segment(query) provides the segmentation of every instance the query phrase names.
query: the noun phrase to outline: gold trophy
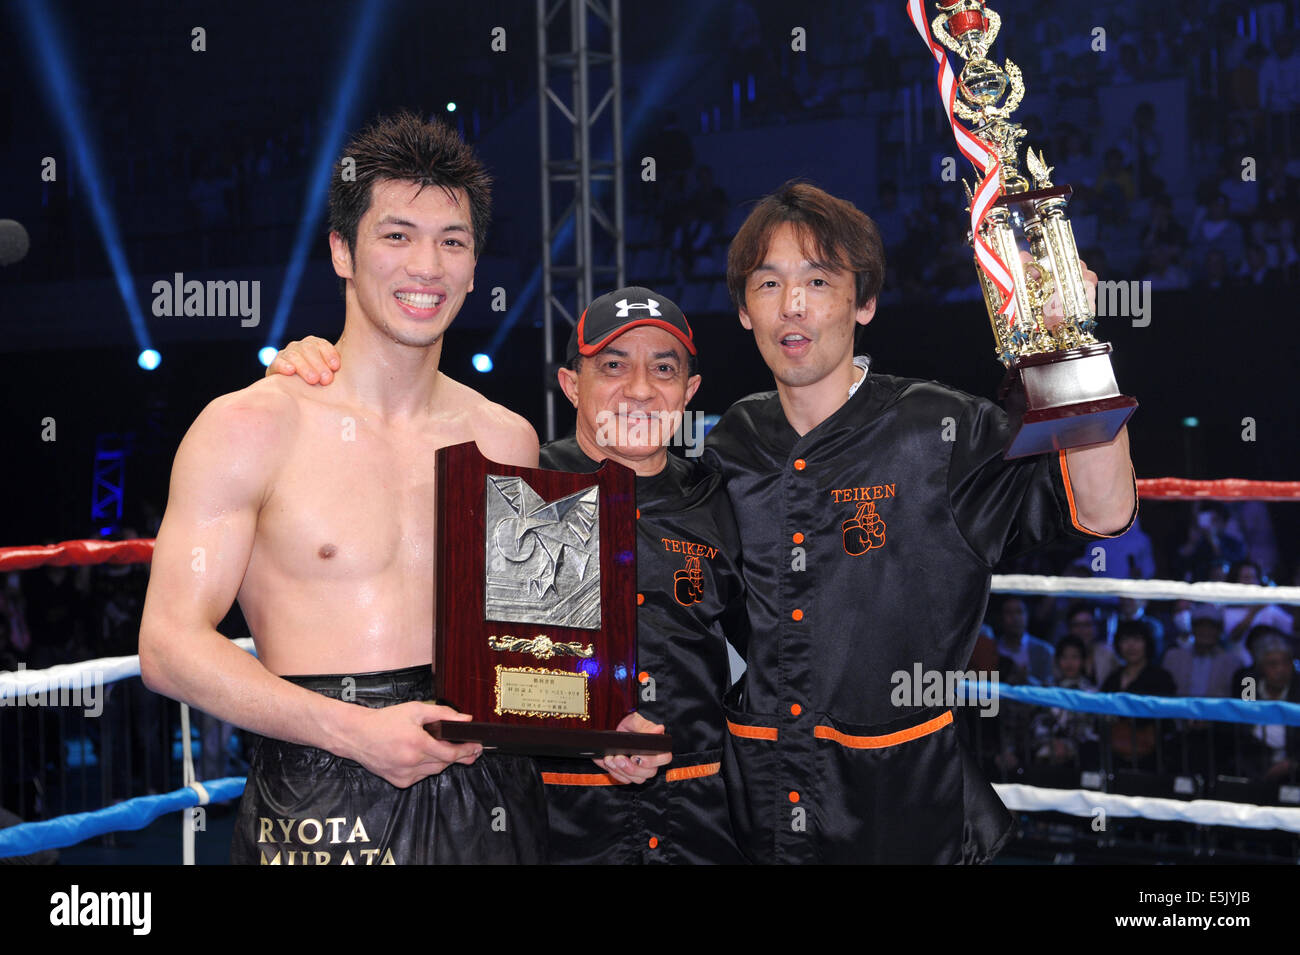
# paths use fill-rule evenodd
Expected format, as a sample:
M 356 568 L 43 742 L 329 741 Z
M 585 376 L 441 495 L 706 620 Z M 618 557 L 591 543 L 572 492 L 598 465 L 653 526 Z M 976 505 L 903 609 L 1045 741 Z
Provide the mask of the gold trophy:
M 1011 458 L 1112 441 L 1138 406 L 1134 398 L 1119 393 L 1110 359 L 1111 346 L 1094 338 L 1095 314 L 1087 296 L 1071 225 L 1064 215 L 1072 187 L 1052 185 L 1051 171 L 1041 151 L 1026 150 L 1025 161 L 1033 186 L 1019 172 L 1019 143 L 1028 133 L 1010 118 L 1025 93 L 1021 71 L 1009 58 L 1002 68 L 985 56 L 1000 29 L 1000 17 L 980 0 L 940 0 L 931 28 L 935 39 L 967 61 L 957 78 L 953 112 L 999 155 L 1003 193 L 990 208 L 980 227 L 980 236 L 1002 261 L 1011 275 L 1016 308 L 1013 322 L 999 314 L 1004 296 L 981 268 L 977 270 L 995 338 L 997 357 L 1008 370 L 999 393 L 1016 426 L 1005 456 Z M 1054 291 L 1060 294 L 1064 318 L 1049 327 L 1043 309 Z M 1036 270 L 1021 262 L 1016 231 L 1024 232 Z M 971 187 L 963 180 L 968 202 L 974 201 Z M 975 195 L 984 180 L 977 177 Z

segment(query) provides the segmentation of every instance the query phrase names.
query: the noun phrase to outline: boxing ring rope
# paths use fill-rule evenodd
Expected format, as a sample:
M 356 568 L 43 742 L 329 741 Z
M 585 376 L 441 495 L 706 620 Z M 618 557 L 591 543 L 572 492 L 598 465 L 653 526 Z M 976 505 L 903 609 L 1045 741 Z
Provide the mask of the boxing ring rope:
M 1300 481 L 1262 481 L 1238 479 L 1197 480 L 1167 477 L 1138 480 L 1138 493 L 1141 498 L 1167 500 L 1206 500 L 1227 501 L 1247 499 L 1277 502 L 1300 501 Z
M 166 813 L 184 810 L 188 812 L 194 807 L 237 798 L 243 793 L 245 777 L 227 777 L 181 788 L 169 793 L 137 797 L 102 809 L 60 816 L 50 820 L 22 823 L 0 830 L 0 858 L 33 854 L 40 851 L 68 847 L 97 836 L 115 832 L 142 829 Z M 192 858 L 185 864 L 193 864 Z
M 104 808 L 0 829 L 0 858 L 66 847 L 112 832 L 141 829 L 168 812 L 183 811 L 183 853 L 185 864 L 193 864 L 193 808 L 240 797 L 246 782 L 243 776 L 200 782 L 194 776 L 191 746 L 183 745 L 183 788 L 164 794 L 138 797 Z M 1025 812 L 1053 811 L 1080 817 L 1094 816 L 1099 809 L 1112 816 L 1300 833 L 1300 809 L 1206 800 L 1181 800 L 1123 795 L 1083 789 L 1063 790 L 1009 783 L 992 785 L 1009 810 Z M 1300 726 L 1300 703 L 1209 698 L 1167 698 L 1124 693 L 1104 694 L 1059 688 L 967 682 L 967 699 L 978 699 L 981 690 L 1026 704 L 1113 716 L 1194 719 L 1248 724 Z M 992 576 L 991 592 L 1079 597 L 1128 596 L 1152 599 L 1182 599 L 1216 604 L 1300 604 L 1300 587 L 1275 587 L 1217 582 L 1064 577 L 1015 574 Z M 92 681 L 101 685 L 140 675 L 139 656 L 118 656 L 41 669 L 0 672 L 0 705 L 17 705 L 35 693 L 78 690 Z M 147 563 L 152 559 L 154 540 L 103 541 L 71 540 L 51 545 L 0 548 L 0 573 L 50 566 Z M 1138 480 L 1139 496 L 1146 499 L 1300 501 L 1300 481 L 1195 480 L 1161 478 Z M 188 743 L 188 707 L 181 703 L 182 736 Z M 231 641 L 244 650 L 255 653 L 251 638 Z
M 1187 801 L 1160 797 L 1129 796 L 1090 790 L 1059 790 L 1014 783 L 1003 784 L 993 783 L 993 788 L 1009 810 L 1025 812 L 1058 812 L 1080 817 L 1095 817 L 1100 808 L 1107 816 L 1139 818 L 1156 821 L 1175 821 L 1189 824 L 1267 830 L 1272 829 L 1300 833 L 1300 808 L 1262 806 L 1201 799 Z
M 1300 604 L 1300 586 L 1270 586 L 1212 581 L 1192 582 L 1156 579 L 1150 580 L 1122 578 L 1088 578 L 1064 576 L 1009 574 L 992 576 L 991 592 L 1000 593 L 1035 594 L 1068 597 L 1124 596 L 1160 600 L 1188 600 L 1196 602 L 1228 604 Z
M 72 664 L 60 664 L 41 670 L 0 671 L 0 704 L 7 700 L 30 696 L 35 693 L 78 690 L 90 684 L 102 685 L 141 675 L 138 655 L 94 659 Z M 229 642 L 255 655 L 252 638 L 239 638 Z

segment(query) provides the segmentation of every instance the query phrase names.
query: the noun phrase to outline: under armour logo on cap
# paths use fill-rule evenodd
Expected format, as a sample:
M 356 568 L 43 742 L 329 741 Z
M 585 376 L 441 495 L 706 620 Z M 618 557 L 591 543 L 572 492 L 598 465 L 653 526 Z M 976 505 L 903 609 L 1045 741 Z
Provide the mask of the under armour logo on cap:
M 625 318 L 629 317 L 629 309 L 647 309 L 647 315 L 654 317 L 661 317 L 662 315 L 658 307 L 660 303 L 653 299 L 648 299 L 646 303 L 631 303 L 626 299 L 621 299 L 615 303 L 617 308 L 616 317 L 621 318 Z
M 583 312 L 576 323 L 568 344 L 566 361 L 572 361 L 578 354 L 589 356 L 597 354 L 619 336 L 637 326 L 653 326 L 668 332 L 681 342 L 691 356 L 697 355 L 691 329 L 680 309 L 670 298 L 652 289 L 640 286 L 627 286 L 607 293 L 594 300 Z

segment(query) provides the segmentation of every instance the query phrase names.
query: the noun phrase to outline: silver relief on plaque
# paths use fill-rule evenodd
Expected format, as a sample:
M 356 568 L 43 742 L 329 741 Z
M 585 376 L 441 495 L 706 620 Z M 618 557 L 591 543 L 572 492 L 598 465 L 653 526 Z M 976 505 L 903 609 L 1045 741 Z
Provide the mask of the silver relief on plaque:
M 598 487 L 590 487 L 550 502 L 544 501 L 522 478 L 489 475 L 486 480 L 486 557 L 485 618 L 496 621 L 547 624 L 551 626 L 596 629 L 601 626 Z

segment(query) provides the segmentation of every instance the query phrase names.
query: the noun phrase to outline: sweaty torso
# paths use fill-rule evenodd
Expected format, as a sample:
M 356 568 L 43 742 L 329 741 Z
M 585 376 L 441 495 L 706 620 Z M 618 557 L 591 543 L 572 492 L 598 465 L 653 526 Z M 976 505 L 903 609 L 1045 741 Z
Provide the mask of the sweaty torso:
M 474 424 L 486 401 L 469 389 L 450 381 L 436 413 L 424 419 L 389 421 L 358 406 L 350 406 L 326 388 L 313 389 L 295 380 L 268 380 L 293 398 L 294 428 L 284 428 L 278 466 L 259 513 L 253 549 L 238 598 L 264 665 L 276 674 L 362 673 L 431 663 L 433 655 L 435 540 L 435 454 L 438 448 L 476 439 Z

